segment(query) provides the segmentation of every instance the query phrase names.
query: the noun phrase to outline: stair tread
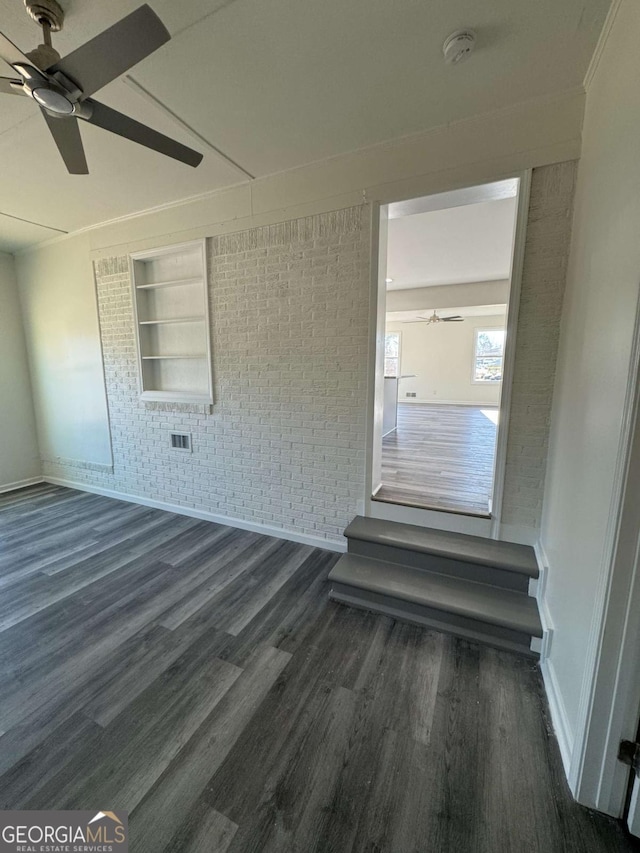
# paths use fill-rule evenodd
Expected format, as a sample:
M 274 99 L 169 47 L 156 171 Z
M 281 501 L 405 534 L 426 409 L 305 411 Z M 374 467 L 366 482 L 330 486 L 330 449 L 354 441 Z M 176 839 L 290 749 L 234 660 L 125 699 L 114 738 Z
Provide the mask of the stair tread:
M 534 550 L 529 546 L 402 523 L 372 518 L 357 516 L 343 532 L 348 539 L 359 539 L 383 545 L 415 551 L 516 572 L 534 578 L 538 578 L 539 572 Z
M 536 601 L 524 593 L 492 586 L 451 576 L 403 566 L 352 554 L 343 554 L 329 574 L 329 579 L 338 583 L 383 594 L 391 597 L 519 631 L 538 637 L 542 637 L 542 629 Z

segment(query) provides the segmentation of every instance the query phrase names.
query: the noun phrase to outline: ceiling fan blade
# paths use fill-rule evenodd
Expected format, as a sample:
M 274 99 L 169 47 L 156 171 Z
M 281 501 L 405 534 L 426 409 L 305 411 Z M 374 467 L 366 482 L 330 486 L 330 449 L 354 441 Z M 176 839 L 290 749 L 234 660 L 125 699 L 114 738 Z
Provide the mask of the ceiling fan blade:
M 70 174 L 88 174 L 88 169 L 78 123 L 76 117 L 57 118 L 50 116 L 45 110 L 41 110 L 60 153 Z
M 17 63 L 24 63 L 28 65 L 32 65 L 32 63 L 4 34 L 0 33 L 0 56 L 5 62 L 11 66 Z
M 59 71 L 76 83 L 83 92 L 83 98 L 88 97 L 122 74 L 170 40 L 170 34 L 154 11 L 145 4 L 71 53 L 64 57 L 47 69 L 47 73 L 52 74 Z
M 454 315 L 456 316 L 444 317 L 440 318 L 440 321 L 445 322 L 460 322 L 464 321 L 464 318 L 458 315 Z
M 162 134 L 99 102 L 91 100 L 84 102 L 90 106 L 90 114 L 85 120 L 90 123 L 175 159 L 195 167 L 204 159 L 202 154 Z
M 11 84 L 15 81 L 19 86 L 23 85 L 21 80 L 14 80 L 11 78 L 0 77 L 0 93 L 3 94 L 24 95 L 24 91 L 19 88 L 14 88 Z

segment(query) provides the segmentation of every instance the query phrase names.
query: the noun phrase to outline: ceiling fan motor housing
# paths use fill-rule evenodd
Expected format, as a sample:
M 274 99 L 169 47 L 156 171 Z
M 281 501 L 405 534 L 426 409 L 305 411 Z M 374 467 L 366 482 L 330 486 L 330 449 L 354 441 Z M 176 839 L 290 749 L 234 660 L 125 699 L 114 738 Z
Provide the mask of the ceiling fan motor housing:
M 31 18 L 40 25 L 46 25 L 52 32 L 56 32 L 62 29 L 64 21 L 64 11 L 56 0 L 24 0 L 26 9 Z

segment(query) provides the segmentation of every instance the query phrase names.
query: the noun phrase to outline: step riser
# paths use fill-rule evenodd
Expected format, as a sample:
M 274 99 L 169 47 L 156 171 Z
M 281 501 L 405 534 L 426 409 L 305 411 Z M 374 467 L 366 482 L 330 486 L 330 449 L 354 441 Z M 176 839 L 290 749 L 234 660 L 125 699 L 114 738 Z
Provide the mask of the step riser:
M 453 634 L 469 640 L 494 646 L 501 649 L 515 652 L 537 658 L 537 654 L 530 649 L 531 639 L 530 635 L 453 614 L 344 584 L 333 582 L 329 595 L 330 599 L 343 604 L 389 616 L 398 620 Z
M 529 576 L 492 567 L 450 559 L 432 554 L 394 547 L 359 539 L 348 538 L 348 552 L 362 556 L 395 564 L 457 577 L 506 589 L 527 593 L 529 584 Z

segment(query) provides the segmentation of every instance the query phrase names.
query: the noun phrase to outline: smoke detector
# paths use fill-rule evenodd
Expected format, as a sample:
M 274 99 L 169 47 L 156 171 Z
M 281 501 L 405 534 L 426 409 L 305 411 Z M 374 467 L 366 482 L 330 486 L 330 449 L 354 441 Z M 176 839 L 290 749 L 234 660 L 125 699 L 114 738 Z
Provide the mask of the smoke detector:
M 475 33 L 469 29 L 463 29 L 452 33 L 445 41 L 443 45 L 443 52 L 445 60 L 448 64 L 456 64 L 467 59 L 474 50 L 476 39 Z

